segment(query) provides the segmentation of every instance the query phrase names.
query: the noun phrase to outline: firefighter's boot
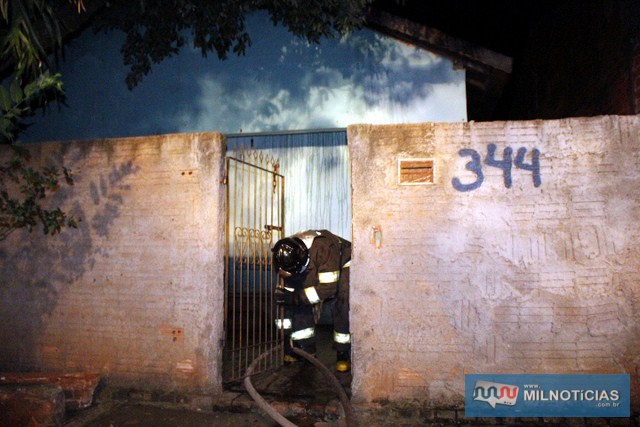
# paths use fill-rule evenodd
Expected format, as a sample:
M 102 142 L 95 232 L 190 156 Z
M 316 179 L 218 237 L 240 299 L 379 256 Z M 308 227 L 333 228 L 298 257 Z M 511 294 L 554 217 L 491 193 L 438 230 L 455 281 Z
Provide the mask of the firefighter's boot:
M 341 372 L 349 372 L 351 368 L 351 366 L 350 355 L 348 351 L 338 351 L 337 354 L 336 371 Z
M 296 355 L 292 352 L 290 353 L 285 353 L 283 360 L 284 364 L 287 365 L 294 364 L 298 362 L 299 360 Z
M 283 361 L 285 365 L 289 365 L 298 362 L 298 358 L 296 354 L 292 352 L 292 345 L 290 337 L 286 337 L 284 341 L 284 356 Z

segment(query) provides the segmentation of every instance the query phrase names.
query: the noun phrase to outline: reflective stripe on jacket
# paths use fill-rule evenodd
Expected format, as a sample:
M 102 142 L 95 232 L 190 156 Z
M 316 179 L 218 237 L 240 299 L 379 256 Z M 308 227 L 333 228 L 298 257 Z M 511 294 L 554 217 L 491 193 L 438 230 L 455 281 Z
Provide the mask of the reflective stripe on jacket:
M 343 268 L 348 268 L 351 257 L 351 243 L 348 241 L 326 230 L 308 230 L 295 235 L 302 239 L 309 248 L 309 262 L 302 286 L 304 289 L 304 295 L 310 304 L 314 304 L 326 298 L 332 297 L 335 292 L 336 286 L 340 279 L 340 273 Z
M 349 333 L 339 333 L 335 331 L 334 332 L 334 340 L 336 343 L 343 344 L 347 344 L 351 342 L 351 337 Z
M 292 332 L 291 337 L 291 339 L 295 341 L 298 340 L 302 340 L 311 338 L 315 336 L 315 330 L 312 326 L 308 328 L 297 331 Z

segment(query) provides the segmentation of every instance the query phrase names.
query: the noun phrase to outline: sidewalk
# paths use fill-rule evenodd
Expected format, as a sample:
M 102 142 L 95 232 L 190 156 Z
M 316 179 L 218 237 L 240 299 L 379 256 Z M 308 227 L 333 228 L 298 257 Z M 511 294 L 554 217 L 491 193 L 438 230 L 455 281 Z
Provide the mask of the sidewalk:
M 154 395 L 148 392 L 103 389 L 98 390 L 94 406 L 77 412 L 68 417 L 65 427 L 176 426 L 191 427 L 206 426 L 278 426 L 275 422 L 261 409 L 245 390 L 243 385 L 238 383 L 228 387 L 222 395 L 214 398 L 207 396 Z M 318 369 L 309 365 L 301 366 L 285 366 L 276 371 L 259 374 L 252 377 L 252 384 L 264 399 L 276 410 L 300 427 L 311 426 L 338 426 L 343 413 L 337 394 L 323 377 Z M 342 378 L 347 391 L 351 379 L 350 375 Z
M 263 427 L 274 427 L 278 426 L 253 400 L 239 383 L 215 398 L 204 396 L 155 395 L 145 392 L 102 389 L 97 395 L 93 406 L 68 417 L 65 427 L 238 427 L 246 426 Z M 259 374 L 253 377 L 252 383 L 264 399 L 282 415 L 299 427 L 346 427 L 344 413 L 337 395 L 315 367 L 308 366 L 288 366 L 274 372 Z M 388 403 L 354 407 L 359 427 L 413 426 L 522 427 L 530 426 L 559 427 L 640 427 L 640 414 L 630 418 L 494 418 L 470 419 L 464 418 L 464 409 L 427 409 L 412 404 Z M 341 379 L 348 383 L 349 378 Z
M 221 396 L 189 396 L 103 388 L 96 391 L 95 404 L 68 417 L 64 427 L 241 427 L 245 426 L 274 427 L 279 425 L 270 418 L 248 394 L 241 383 L 228 385 Z M 299 427 L 346 427 L 343 409 L 336 391 L 316 367 L 309 365 L 297 366 L 284 366 L 274 371 L 257 374 L 251 377 L 252 384 L 261 396 L 277 411 Z M 428 409 L 415 404 L 390 402 L 353 407 L 359 427 L 462 426 L 473 427 L 486 426 L 501 427 L 505 426 L 584 427 L 640 427 L 640 414 L 635 414 L 633 418 L 617 419 L 587 418 L 498 418 L 470 419 L 464 418 L 464 410 L 453 408 Z M 317 358 L 333 371 L 335 353 L 327 346 L 318 348 Z M 351 374 L 339 374 L 337 377 L 350 397 Z M 330 332 L 319 330 L 320 339 L 325 335 L 330 336 Z
M 68 420 L 64 427 L 214 427 L 240 427 L 244 426 L 263 427 L 274 427 L 278 425 L 257 407 L 240 411 L 237 407 L 202 410 L 188 405 L 151 402 L 113 401 L 99 403 Z M 625 419 L 578 418 L 534 419 L 466 419 L 456 410 L 440 410 L 424 411 L 398 408 L 386 409 L 382 408 L 372 411 L 356 408 L 359 427 L 396 426 L 400 427 L 427 426 L 452 427 L 459 426 L 478 427 L 482 426 L 503 427 L 524 427 L 528 426 L 561 427 L 596 427 L 640 426 L 640 417 Z M 291 422 L 300 427 L 345 427 L 344 418 L 339 418 L 330 411 L 324 415 L 301 405 L 289 403 L 281 403 L 273 406 L 279 407 Z

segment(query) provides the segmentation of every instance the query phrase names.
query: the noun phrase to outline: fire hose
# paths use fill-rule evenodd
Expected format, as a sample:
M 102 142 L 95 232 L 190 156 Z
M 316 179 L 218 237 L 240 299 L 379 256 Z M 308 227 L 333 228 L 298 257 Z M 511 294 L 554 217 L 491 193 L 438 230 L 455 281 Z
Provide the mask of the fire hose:
M 293 352 L 304 358 L 320 370 L 329 381 L 336 391 L 345 414 L 346 422 L 347 427 L 357 427 L 357 423 L 354 412 L 347 395 L 339 381 L 329 369 L 317 359 L 308 353 L 298 348 L 292 348 Z M 244 380 L 244 385 L 246 390 L 259 407 L 263 410 L 275 421 L 282 427 L 298 427 L 287 419 L 271 406 L 256 390 L 251 382 L 250 376 L 258 363 L 269 355 L 272 351 L 266 351 L 254 360 L 248 368 Z

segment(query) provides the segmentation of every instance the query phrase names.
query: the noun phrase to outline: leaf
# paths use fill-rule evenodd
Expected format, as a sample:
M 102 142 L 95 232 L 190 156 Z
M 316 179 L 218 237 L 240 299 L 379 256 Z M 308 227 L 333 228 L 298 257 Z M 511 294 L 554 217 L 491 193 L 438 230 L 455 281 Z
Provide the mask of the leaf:
M 1 0 L 3 1 L 0 1 L 0 12 L 2 16 L 2 18 L 6 21 L 8 21 L 9 17 L 9 12 L 8 14 L 9 8 L 9 2 L 5 0 Z
M 10 93 L 12 101 L 16 104 L 18 104 L 22 102 L 24 97 L 22 89 L 20 87 L 18 80 L 14 80 L 10 86 Z
M 8 92 L 5 87 L 0 85 L 0 107 L 3 111 L 7 111 L 12 107 L 11 98 Z
M 0 118 L 0 133 L 2 133 L 7 139 L 11 139 L 13 135 L 10 131 L 12 123 L 11 122 L 8 118 L 5 117 L 1 117 L 3 118 Z

